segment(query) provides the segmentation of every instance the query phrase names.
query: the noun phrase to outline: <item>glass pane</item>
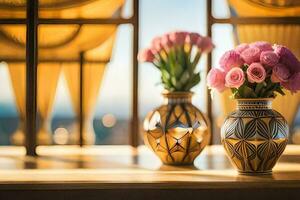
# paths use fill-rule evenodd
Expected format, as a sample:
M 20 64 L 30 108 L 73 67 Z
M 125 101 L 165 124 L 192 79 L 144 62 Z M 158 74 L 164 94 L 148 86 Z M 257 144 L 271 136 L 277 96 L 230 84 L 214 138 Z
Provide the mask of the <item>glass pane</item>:
M 107 66 L 96 108 L 95 113 L 94 127 L 97 134 L 96 144 L 129 144 L 130 125 L 131 113 L 132 89 L 132 27 L 129 25 L 121 25 L 118 29 L 116 40 L 111 61 Z
M 216 46 L 213 52 L 212 57 L 212 67 L 216 67 L 220 64 L 218 64 L 219 60 L 225 51 L 227 51 L 233 48 L 234 46 L 233 29 L 232 25 L 222 24 L 215 24 L 212 29 L 213 39 L 214 44 L 216 44 Z M 213 101 L 212 100 L 213 106 L 213 112 L 214 126 L 213 143 L 215 144 L 219 144 L 220 142 L 220 128 L 227 113 L 224 113 L 223 109 L 221 105 L 223 105 L 220 100 L 221 96 L 221 95 L 217 93 L 213 93 L 212 95 Z M 229 99 L 228 96 L 227 97 L 223 97 Z M 223 39 L 226 38 L 226 40 Z
M 0 78 L 1 82 L 0 87 L 0 143 L 1 145 L 16 144 L 23 144 L 24 140 L 24 131 L 23 120 L 25 116 L 25 50 L 26 40 L 25 42 L 26 34 L 26 27 L 23 25 L 0 25 L 0 32 Z
M 125 18 L 129 18 L 133 16 L 133 0 L 126 0 L 123 7 L 121 14 L 122 17 Z
M 229 18 L 230 16 L 230 11 L 229 7 L 228 2 L 227 0 L 212 0 L 212 11 L 213 17 L 218 18 Z

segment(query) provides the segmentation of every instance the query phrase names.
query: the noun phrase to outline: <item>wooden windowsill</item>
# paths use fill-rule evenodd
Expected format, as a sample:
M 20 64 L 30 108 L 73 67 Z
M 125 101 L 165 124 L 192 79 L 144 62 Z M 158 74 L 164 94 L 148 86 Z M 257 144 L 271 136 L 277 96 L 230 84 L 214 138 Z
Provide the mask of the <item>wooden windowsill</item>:
M 67 194 L 72 191 L 102 191 L 107 190 L 111 191 L 116 190 L 132 191 L 132 195 L 144 191 L 144 195 L 148 189 L 162 191 L 174 190 L 173 195 L 180 196 L 179 192 L 191 189 L 197 192 L 211 190 L 211 194 L 219 190 L 233 191 L 253 190 L 253 195 L 262 188 L 266 191 L 270 190 L 274 193 L 278 187 L 283 195 L 285 190 L 290 195 L 300 190 L 300 146 L 294 145 L 289 145 L 278 163 L 275 167 L 272 175 L 258 176 L 251 176 L 239 175 L 232 167 L 224 153 L 222 146 L 216 145 L 206 148 L 195 161 L 194 166 L 187 166 L 179 167 L 162 165 L 159 159 L 145 146 L 141 146 L 136 149 L 126 146 L 89 146 L 81 148 L 74 146 L 40 146 L 37 150 L 40 156 L 36 158 L 25 156 L 25 149 L 22 147 L 0 147 L 0 197 L 5 194 L 13 195 L 25 193 L 29 190 L 39 192 L 55 191 L 63 194 Z M 28 193 L 30 198 L 33 193 Z M 19 193 L 13 193 L 16 189 Z M 77 199 L 78 195 L 72 199 Z M 159 196 L 155 200 L 160 199 Z

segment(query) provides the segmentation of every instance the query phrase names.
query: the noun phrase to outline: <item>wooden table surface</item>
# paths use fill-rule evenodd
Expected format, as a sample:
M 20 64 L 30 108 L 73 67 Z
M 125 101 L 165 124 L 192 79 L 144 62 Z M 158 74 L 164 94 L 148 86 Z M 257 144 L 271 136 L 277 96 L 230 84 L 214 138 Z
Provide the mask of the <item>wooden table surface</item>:
M 141 146 L 136 149 L 126 146 L 91 146 L 80 148 L 76 146 L 44 146 L 38 147 L 39 157 L 35 158 L 25 156 L 25 149 L 21 147 L 0 147 L 0 199 L 86 199 L 156 199 L 194 199 L 202 196 L 211 199 L 237 199 L 241 197 L 245 199 L 263 199 L 289 197 L 289 199 L 300 199 L 300 146 L 289 145 L 278 163 L 275 167 L 272 175 L 254 176 L 238 175 L 229 162 L 221 146 L 215 145 L 206 148 L 195 161 L 194 166 L 185 166 L 179 167 L 162 165 L 160 161 L 147 147 Z

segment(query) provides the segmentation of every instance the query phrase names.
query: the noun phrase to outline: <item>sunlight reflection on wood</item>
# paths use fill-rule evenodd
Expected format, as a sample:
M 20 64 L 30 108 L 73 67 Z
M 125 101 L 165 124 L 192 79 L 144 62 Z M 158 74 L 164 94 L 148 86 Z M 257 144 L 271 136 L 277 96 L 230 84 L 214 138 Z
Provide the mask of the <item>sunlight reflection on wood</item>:
M 289 145 L 286 151 L 276 166 L 272 175 L 266 176 L 248 176 L 238 175 L 235 169 L 233 169 L 225 155 L 222 147 L 218 145 L 214 145 L 209 147 L 205 148 L 204 152 L 196 159 L 193 166 L 186 166 L 182 167 L 162 165 L 160 160 L 145 146 L 141 146 L 136 149 L 129 146 L 88 146 L 81 148 L 77 146 L 42 146 L 38 147 L 37 151 L 40 156 L 36 158 L 25 156 L 25 152 L 23 147 L 0 147 L 0 189 L 2 184 L 34 184 L 38 187 L 39 184 L 57 184 L 61 183 L 72 184 L 81 184 L 88 183 L 99 184 L 103 186 L 109 184 L 117 184 L 116 187 L 125 184 L 152 184 L 151 187 L 155 187 L 155 184 L 165 184 L 180 187 L 191 185 L 194 187 L 205 187 L 228 188 L 237 186 L 240 187 L 249 187 L 248 183 L 254 184 L 270 184 L 269 187 L 282 185 L 284 180 L 285 186 L 295 186 L 300 185 L 300 146 L 293 145 Z

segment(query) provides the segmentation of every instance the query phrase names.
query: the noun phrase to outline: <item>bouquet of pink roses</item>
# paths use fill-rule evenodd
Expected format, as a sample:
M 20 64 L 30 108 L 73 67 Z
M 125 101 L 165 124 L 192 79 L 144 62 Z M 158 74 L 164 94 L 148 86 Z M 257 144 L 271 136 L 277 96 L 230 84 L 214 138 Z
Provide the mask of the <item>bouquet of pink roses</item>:
M 196 71 L 196 67 L 200 59 L 202 53 L 206 53 L 211 51 L 213 47 L 210 37 L 204 37 L 197 33 L 179 32 L 171 32 L 159 37 L 153 38 L 151 47 L 141 51 L 138 56 L 138 60 L 142 62 L 149 62 L 153 63 L 155 67 L 159 69 L 161 73 L 161 80 L 163 85 L 165 89 L 171 92 L 180 91 L 188 91 L 194 86 L 200 82 L 200 73 Z
M 261 41 L 248 44 L 242 44 L 238 46 L 233 50 L 227 51 L 221 58 L 219 62 L 220 66 L 216 68 L 212 68 L 208 74 L 207 79 L 207 83 L 210 88 L 217 90 L 221 92 L 228 88 L 232 89 L 233 98 L 274 98 L 277 93 L 284 95 L 284 91 L 282 89 L 284 88 L 293 92 L 300 90 L 300 63 L 294 54 L 286 47 L 279 45 L 272 45 L 267 42 Z

